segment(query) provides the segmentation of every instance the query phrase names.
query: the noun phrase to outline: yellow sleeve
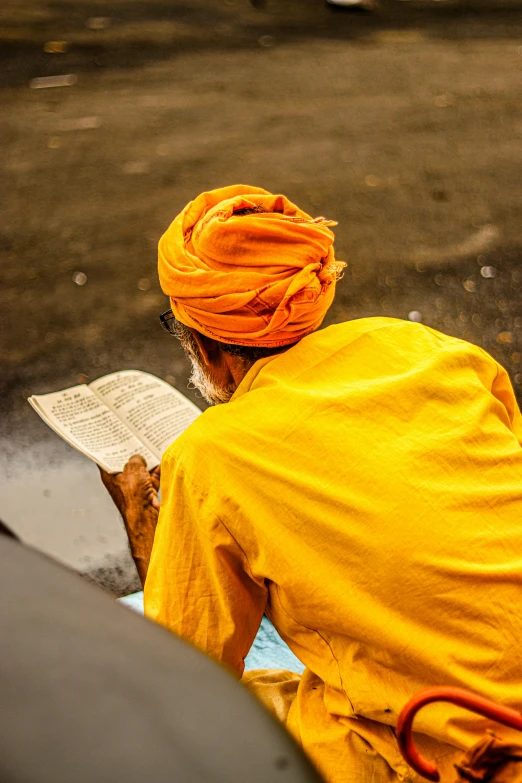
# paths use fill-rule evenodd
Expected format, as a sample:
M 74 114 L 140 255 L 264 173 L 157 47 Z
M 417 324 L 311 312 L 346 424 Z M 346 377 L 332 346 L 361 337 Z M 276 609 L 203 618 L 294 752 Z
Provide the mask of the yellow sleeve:
M 267 600 L 267 588 L 264 580 L 253 577 L 245 554 L 227 528 L 208 506 L 208 501 L 187 475 L 180 461 L 167 453 L 162 462 L 161 479 L 161 507 L 145 589 L 145 614 L 229 667 L 240 677 L 244 669 L 244 661 L 259 628 Z

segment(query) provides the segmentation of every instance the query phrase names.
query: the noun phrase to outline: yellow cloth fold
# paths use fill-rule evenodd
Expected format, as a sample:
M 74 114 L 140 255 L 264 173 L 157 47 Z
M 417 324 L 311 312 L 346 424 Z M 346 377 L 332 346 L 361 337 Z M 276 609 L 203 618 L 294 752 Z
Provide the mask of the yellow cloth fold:
M 172 309 L 178 320 L 206 335 L 222 342 L 254 346 L 277 346 L 291 344 L 319 327 L 334 296 L 335 284 L 345 264 L 335 260 L 333 248 L 334 235 L 329 227 L 337 224 L 322 217 L 313 219 L 282 195 L 274 195 L 260 188 L 238 185 L 202 193 L 179 214 L 162 237 L 158 249 L 158 268 L 162 290 L 170 297 Z M 264 210 L 251 214 L 236 214 L 245 209 Z
M 162 503 L 145 590 L 145 613 L 241 675 L 264 612 L 306 668 L 302 677 L 246 674 L 245 681 L 284 722 L 330 783 L 383 783 L 418 780 L 402 763 L 393 729 L 400 710 L 412 695 L 430 685 L 454 685 L 522 710 L 522 609 L 522 418 L 506 371 L 480 348 L 415 323 L 373 317 L 332 326 L 309 335 L 287 351 L 254 363 L 229 403 L 208 409 L 164 452 L 161 479 Z M 443 783 L 455 781 L 453 763 L 493 725 L 487 721 L 443 702 L 425 707 L 415 719 L 416 747 L 440 768 Z M 513 731 L 501 729 L 505 741 L 518 741 Z

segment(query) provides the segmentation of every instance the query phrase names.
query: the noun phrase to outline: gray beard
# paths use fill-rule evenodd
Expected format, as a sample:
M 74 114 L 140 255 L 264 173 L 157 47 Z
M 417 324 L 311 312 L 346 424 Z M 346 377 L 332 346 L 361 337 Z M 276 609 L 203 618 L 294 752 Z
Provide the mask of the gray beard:
M 235 389 L 232 385 L 221 386 L 217 384 L 215 380 L 206 367 L 204 367 L 190 349 L 184 346 L 187 355 L 191 363 L 192 371 L 189 380 L 189 384 L 200 392 L 203 397 L 209 404 L 213 405 L 225 403 L 229 401 L 234 393 Z
M 231 398 L 235 391 L 235 385 L 232 384 L 223 386 L 218 384 L 213 376 L 209 371 L 200 358 L 198 346 L 190 331 L 180 323 L 179 325 L 178 336 L 182 347 L 186 356 L 189 360 L 192 366 L 192 370 L 189 380 L 189 385 L 196 389 L 209 404 L 213 405 L 228 402 Z

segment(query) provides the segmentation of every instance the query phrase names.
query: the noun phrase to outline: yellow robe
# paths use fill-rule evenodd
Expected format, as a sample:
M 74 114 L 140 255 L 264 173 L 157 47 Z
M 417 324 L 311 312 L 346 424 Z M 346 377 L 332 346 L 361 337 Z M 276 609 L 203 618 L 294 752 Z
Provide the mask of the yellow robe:
M 393 730 L 399 710 L 416 691 L 431 685 L 457 685 L 522 709 L 522 420 L 506 371 L 480 348 L 413 323 L 373 317 L 336 325 L 310 335 L 281 355 L 258 361 L 247 374 L 230 403 L 207 410 L 167 451 L 162 462 L 162 505 L 145 592 L 145 613 L 242 675 L 245 658 L 265 612 L 306 668 L 302 677 L 281 670 L 248 672 L 243 679 L 287 726 L 330 783 L 361 783 L 419 779 L 400 758 Z M 425 707 L 416 720 L 417 742 L 426 755 L 440 765 L 443 781 L 451 780 L 456 748 L 468 748 L 490 724 L 446 704 Z

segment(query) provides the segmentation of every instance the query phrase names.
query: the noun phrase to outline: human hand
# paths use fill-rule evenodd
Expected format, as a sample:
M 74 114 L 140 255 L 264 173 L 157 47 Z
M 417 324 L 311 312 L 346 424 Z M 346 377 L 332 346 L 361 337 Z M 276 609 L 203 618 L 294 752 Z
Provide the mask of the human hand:
M 150 559 L 160 505 L 158 498 L 158 493 L 160 477 L 160 470 L 159 466 L 149 473 L 144 458 L 140 455 L 134 455 L 129 460 L 120 474 L 110 474 L 100 468 L 102 481 L 120 512 L 123 518 L 128 536 L 132 555 L 136 565 L 142 584 L 144 585 Z
M 150 472 L 151 479 L 155 490 L 158 492 L 159 490 L 160 484 L 161 468 L 161 464 L 160 464 Z
M 160 475 L 160 465 L 149 473 L 146 468 L 146 461 L 142 456 L 136 454 L 129 459 L 121 473 L 111 474 L 99 467 L 102 481 L 122 515 L 124 519 L 138 515 L 149 505 L 158 510 L 160 506 L 158 498 L 158 494 Z

